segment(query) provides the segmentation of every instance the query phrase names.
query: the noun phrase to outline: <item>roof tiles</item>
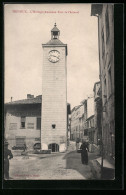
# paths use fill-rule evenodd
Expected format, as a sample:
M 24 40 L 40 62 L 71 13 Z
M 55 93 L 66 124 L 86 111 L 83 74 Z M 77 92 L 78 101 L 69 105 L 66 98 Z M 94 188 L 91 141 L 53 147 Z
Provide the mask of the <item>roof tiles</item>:
M 51 40 L 45 44 L 49 45 L 64 45 L 64 43 L 63 43 L 58 39 L 53 39 Z
M 4 105 L 12 105 L 25 104 L 37 104 L 42 102 L 42 95 L 34 98 L 20 100 L 9 102 Z

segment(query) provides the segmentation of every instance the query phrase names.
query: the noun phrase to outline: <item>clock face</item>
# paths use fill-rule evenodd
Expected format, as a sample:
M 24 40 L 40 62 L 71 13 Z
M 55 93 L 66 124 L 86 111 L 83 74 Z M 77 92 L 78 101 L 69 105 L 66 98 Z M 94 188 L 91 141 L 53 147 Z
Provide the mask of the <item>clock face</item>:
M 60 52 L 56 50 L 52 50 L 49 52 L 48 59 L 49 61 L 53 63 L 55 63 L 59 61 L 60 57 Z

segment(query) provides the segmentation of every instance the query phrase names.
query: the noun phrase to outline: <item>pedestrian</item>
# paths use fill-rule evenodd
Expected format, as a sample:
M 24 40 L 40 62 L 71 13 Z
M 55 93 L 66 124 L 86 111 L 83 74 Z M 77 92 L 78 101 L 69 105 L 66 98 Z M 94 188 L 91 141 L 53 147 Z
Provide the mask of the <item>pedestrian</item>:
M 101 157 L 102 153 L 102 143 L 100 139 L 98 139 L 98 148 L 99 154 Z
M 26 149 L 27 151 L 27 147 L 25 143 L 24 146 L 24 153 L 25 151 Z
M 88 148 L 87 144 L 83 139 L 82 144 L 80 148 L 81 150 L 81 158 L 82 164 L 86 164 L 87 166 L 88 162 Z
M 8 145 L 9 145 L 7 141 L 5 141 L 4 144 L 4 177 L 5 179 L 9 179 L 9 159 L 14 158 L 13 157 L 13 153 L 12 155 L 11 150 L 8 149 Z M 9 158 L 8 157 L 9 155 Z
M 82 144 L 82 141 L 80 141 L 79 144 L 79 150 Z
M 78 137 L 76 140 L 76 152 L 79 148 L 79 143 L 80 141 Z

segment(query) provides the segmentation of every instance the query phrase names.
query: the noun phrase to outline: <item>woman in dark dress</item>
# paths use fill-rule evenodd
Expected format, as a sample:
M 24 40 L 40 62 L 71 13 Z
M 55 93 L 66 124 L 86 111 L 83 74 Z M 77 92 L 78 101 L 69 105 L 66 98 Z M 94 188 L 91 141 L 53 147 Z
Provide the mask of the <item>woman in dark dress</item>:
M 11 152 L 12 151 L 8 149 L 8 145 L 9 145 L 7 141 L 5 141 L 4 144 L 4 177 L 5 179 L 9 179 L 9 159 L 13 158 L 13 156 Z
M 87 166 L 88 162 L 88 148 L 87 143 L 83 141 L 83 142 L 80 148 L 81 150 L 81 158 L 82 164 L 86 164 Z

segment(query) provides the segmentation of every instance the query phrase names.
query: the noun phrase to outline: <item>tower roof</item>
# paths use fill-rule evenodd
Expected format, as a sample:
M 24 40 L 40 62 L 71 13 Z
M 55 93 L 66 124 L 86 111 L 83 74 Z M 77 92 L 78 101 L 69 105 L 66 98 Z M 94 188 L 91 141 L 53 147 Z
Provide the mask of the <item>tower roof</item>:
M 64 47 L 65 45 L 66 49 L 66 56 L 67 54 L 67 44 L 65 44 L 59 40 L 60 30 L 56 27 L 56 23 L 55 22 L 53 29 L 51 31 L 51 40 L 46 43 L 47 44 L 42 44 L 42 47 L 46 47 L 55 46 Z
M 45 44 L 50 45 L 64 45 L 64 43 L 63 43 L 58 39 L 52 39 Z
M 30 99 L 24 99 L 10 102 L 6 103 L 5 102 L 5 106 L 10 105 L 18 105 L 22 104 L 20 105 L 25 104 L 41 104 L 42 102 L 42 95 L 39 95 L 35 97 Z M 68 104 L 67 102 L 67 106 L 70 106 L 69 102 Z
M 55 22 L 53 29 L 51 31 L 51 36 L 52 34 L 51 40 L 46 43 L 48 45 L 64 45 L 64 43 L 62 43 L 59 39 L 60 31 L 57 27 L 56 23 Z M 55 35 L 55 33 L 56 33 L 56 34 Z
M 60 30 L 56 27 L 56 23 L 55 22 L 53 29 L 52 28 L 51 32 L 60 32 Z

